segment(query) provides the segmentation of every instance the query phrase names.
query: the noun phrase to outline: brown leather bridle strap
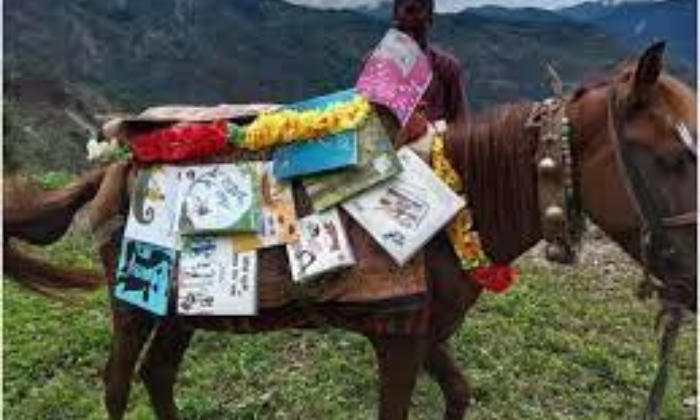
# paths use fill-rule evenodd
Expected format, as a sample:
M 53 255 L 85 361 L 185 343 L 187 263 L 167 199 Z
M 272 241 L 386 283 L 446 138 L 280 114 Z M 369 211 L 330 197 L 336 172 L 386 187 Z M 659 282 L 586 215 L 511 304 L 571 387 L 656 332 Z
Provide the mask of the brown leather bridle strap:
M 662 220 L 662 226 L 669 229 L 676 228 L 689 227 L 687 226 L 697 225 L 697 212 L 689 212 L 681 214 L 675 216 L 665 217 Z
M 608 124 L 609 133 L 615 156 L 622 180 L 623 186 L 631 203 L 637 215 L 643 224 L 642 229 L 644 232 L 643 237 L 647 233 L 651 234 L 661 226 L 661 219 L 658 217 L 651 200 L 648 196 L 647 190 L 639 176 L 636 166 L 631 162 L 629 153 L 625 153 L 624 149 L 626 145 L 620 138 L 619 134 L 621 129 L 615 110 L 617 99 L 614 87 L 611 85 L 607 100 Z
M 640 250 L 645 269 L 650 269 L 650 264 L 657 261 L 651 261 L 648 257 L 654 258 L 665 255 L 672 255 L 673 249 L 658 253 L 653 251 L 660 250 L 664 246 L 670 246 L 666 234 L 668 229 L 691 226 L 696 223 L 697 212 L 690 212 L 667 216 L 662 215 L 651 197 L 651 192 L 641 176 L 640 169 L 632 159 L 632 153 L 627 149 L 631 146 L 621 138 L 622 128 L 616 114 L 617 99 L 614 87 L 611 87 L 607 98 L 608 106 L 608 121 L 609 131 L 613 148 L 626 192 L 637 214 L 642 222 L 642 246 Z

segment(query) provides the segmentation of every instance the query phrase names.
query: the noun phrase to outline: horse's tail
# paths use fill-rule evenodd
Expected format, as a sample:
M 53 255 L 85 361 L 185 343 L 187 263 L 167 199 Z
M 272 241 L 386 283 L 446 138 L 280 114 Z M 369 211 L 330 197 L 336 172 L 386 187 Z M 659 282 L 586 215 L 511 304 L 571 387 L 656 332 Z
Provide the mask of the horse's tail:
M 54 297 L 64 291 L 77 290 L 93 290 L 105 283 L 102 275 L 95 271 L 77 268 L 64 268 L 31 255 L 19 245 L 19 240 L 38 245 L 47 245 L 59 240 L 69 228 L 75 215 L 80 208 L 95 197 L 107 172 L 105 169 L 98 169 L 81 177 L 76 181 L 63 188 L 49 191 L 42 189 L 25 179 L 13 177 L 6 179 L 4 187 L 3 218 L 4 235 L 3 240 L 4 274 L 25 288 Z
M 103 276 L 98 272 L 86 269 L 61 267 L 47 262 L 37 257 L 32 256 L 20 248 L 14 239 L 8 237 L 3 244 L 4 274 L 21 286 L 33 291 L 50 296 L 54 296 L 64 291 L 79 290 L 87 291 L 94 290 L 104 283 Z

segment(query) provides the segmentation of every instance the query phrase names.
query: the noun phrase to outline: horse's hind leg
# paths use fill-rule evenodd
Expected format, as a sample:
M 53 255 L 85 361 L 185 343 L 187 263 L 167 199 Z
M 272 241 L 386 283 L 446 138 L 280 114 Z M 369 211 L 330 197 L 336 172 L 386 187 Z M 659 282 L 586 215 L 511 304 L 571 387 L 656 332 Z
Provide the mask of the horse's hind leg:
M 371 340 L 376 352 L 379 369 L 379 389 L 380 393 L 379 420 L 407 420 L 412 394 L 420 368 L 424 362 L 424 358 L 427 347 L 427 340 L 410 336 L 392 336 L 390 337 L 372 337 Z
M 114 328 L 111 351 L 104 375 L 105 387 L 105 402 L 110 420 L 118 420 L 123 419 L 127 407 L 133 373 L 141 351 L 153 327 L 154 323 L 151 318 L 135 311 L 131 312 L 124 309 L 115 308 L 113 314 Z
M 437 383 L 440 387 L 444 397 L 445 403 L 445 409 L 444 420 L 462 420 L 471 404 L 473 399 L 473 392 L 471 387 L 466 379 L 461 372 L 456 362 L 450 352 L 449 344 L 446 340 L 445 342 L 432 344 L 428 352 L 425 363 L 426 370 L 429 374 Z
M 181 321 L 176 318 L 172 318 L 160 324 L 150 344 L 140 370 L 140 375 L 148 392 L 157 418 L 161 420 L 178 420 L 177 408 L 174 398 L 174 387 L 179 367 L 193 334 L 193 330 L 182 327 Z

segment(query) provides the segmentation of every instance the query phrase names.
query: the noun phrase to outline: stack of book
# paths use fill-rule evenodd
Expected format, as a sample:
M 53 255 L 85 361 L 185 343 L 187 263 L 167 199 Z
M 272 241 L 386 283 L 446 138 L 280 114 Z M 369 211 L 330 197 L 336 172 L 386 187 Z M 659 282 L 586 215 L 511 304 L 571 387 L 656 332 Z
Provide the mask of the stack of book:
M 412 150 L 405 147 L 396 152 L 382 120 L 371 112 L 365 123 L 357 128 L 315 140 L 289 144 L 275 150 L 272 161 L 183 166 L 155 166 L 142 169 L 138 175 L 126 229 L 114 293 L 117 298 L 159 315 L 167 314 L 172 281 L 177 281 L 177 312 L 184 315 L 250 316 L 257 313 L 258 252 L 269 247 L 286 245 L 292 282 L 305 283 L 329 273 L 353 266 L 356 262 L 340 213 L 341 207 L 378 242 L 400 266 L 405 264 L 465 205 Z M 402 124 L 406 124 L 433 76 L 427 58 L 409 37 L 391 29 L 368 60 L 356 88 L 289 105 L 293 110 L 316 110 L 347 101 L 359 92 L 375 103 L 388 107 Z M 291 178 L 299 179 L 309 197 L 314 213 L 297 221 Z

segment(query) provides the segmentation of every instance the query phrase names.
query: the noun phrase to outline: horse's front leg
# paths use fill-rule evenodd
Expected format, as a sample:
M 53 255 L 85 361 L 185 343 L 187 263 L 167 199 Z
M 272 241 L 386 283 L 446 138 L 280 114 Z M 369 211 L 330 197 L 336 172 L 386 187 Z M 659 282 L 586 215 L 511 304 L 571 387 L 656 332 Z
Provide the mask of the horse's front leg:
M 376 353 L 379 372 L 379 392 L 380 396 L 379 411 L 379 420 L 407 420 L 412 393 L 427 350 L 428 339 L 411 336 L 388 336 L 386 337 L 370 337 Z
M 425 363 L 426 370 L 439 386 L 444 396 L 445 408 L 444 420 L 462 420 L 465 416 L 466 412 L 473 402 L 473 392 L 471 386 L 460 370 L 450 351 L 449 343 L 447 341 L 440 343 L 432 343 L 428 352 Z
M 174 396 L 174 387 L 180 365 L 191 340 L 194 331 L 183 326 L 180 318 L 170 318 L 159 324 L 140 369 L 140 375 L 148 392 L 156 417 L 160 420 L 178 420 L 178 416 Z

